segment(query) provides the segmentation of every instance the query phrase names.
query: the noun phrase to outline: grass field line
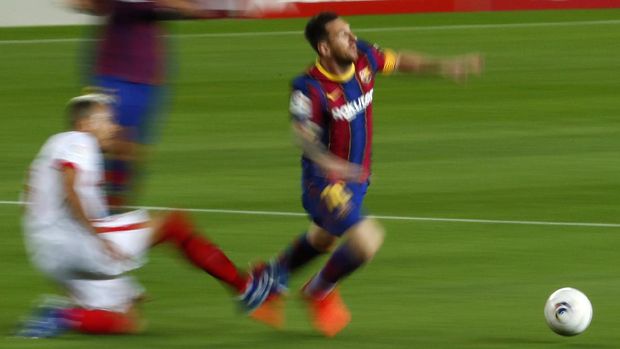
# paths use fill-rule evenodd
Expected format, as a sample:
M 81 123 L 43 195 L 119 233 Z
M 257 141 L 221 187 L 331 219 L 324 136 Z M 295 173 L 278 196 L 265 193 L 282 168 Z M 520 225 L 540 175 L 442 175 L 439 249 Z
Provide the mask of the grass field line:
M 402 221 L 419 221 L 442 222 L 465 223 L 492 224 L 527 225 L 557 226 L 580 227 L 620 228 L 620 224 L 616 223 L 597 223 L 575 222 L 562 222 L 518 220 L 502 220 L 480 219 L 458 218 L 423 217 L 403 216 L 376 215 L 372 215 L 375 219 Z M 151 206 L 130 206 L 127 208 L 138 209 L 143 209 L 155 211 L 166 211 L 175 210 L 187 212 L 246 215 L 269 216 L 284 216 L 303 217 L 307 214 L 296 212 L 274 211 L 246 210 L 216 209 L 200 208 L 184 208 Z M 23 205 L 22 201 L 0 201 L 0 205 Z
M 594 20 L 592 21 L 573 21 L 551 22 L 512 23 L 496 24 L 476 24 L 454 25 L 419 26 L 393 27 L 361 28 L 354 28 L 355 32 L 362 33 L 385 32 L 427 31 L 442 30 L 481 29 L 525 28 L 538 27 L 560 27 L 581 26 L 604 25 L 615 25 L 620 24 L 620 20 Z M 169 36 L 177 38 L 218 38 L 241 37 L 276 36 L 302 35 L 302 31 L 262 31 L 264 32 L 214 33 L 182 34 Z M 58 38 L 56 39 L 37 39 L 15 40 L 0 40 L 0 45 L 27 44 L 68 43 L 77 42 L 94 41 L 90 39 L 80 38 Z

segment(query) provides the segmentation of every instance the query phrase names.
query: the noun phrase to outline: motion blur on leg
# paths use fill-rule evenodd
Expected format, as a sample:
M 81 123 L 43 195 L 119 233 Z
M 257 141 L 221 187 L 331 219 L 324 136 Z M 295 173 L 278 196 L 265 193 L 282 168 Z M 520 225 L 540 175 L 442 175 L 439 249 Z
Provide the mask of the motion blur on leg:
M 102 152 L 113 146 L 118 128 L 114 122 L 113 108 L 114 98 L 103 94 L 87 94 L 71 99 L 67 107 L 70 128 L 49 138 L 31 164 L 24 196 L 26 204 L 22 221 L 26 244 L 32 263 L 48 278 L 63 289 L 69 298 L 61 302 L 44 299 L 22 324 L 17 335 L 29 338 L 44 338 L 57 336 L 69 330 L 92 334 L 112 334 L 135 333 L 142 329 L 138 307 L 145 291 L 129 273 L 143 266 L 151 246 L 165 243 L 176 248 L 187 261 L 223 283 L 232 292 L 235 301 L 245 313 L 250 313 L 264 302 L 272 289 L 275 278 L 272 269 L 267 267 L 255 268 L 249 273 L 239 270 L 220 248 L 199 232 L 188 216 L 179 212 L 172 212 L 153 219 L 143 210 L 110 215 L 100 183 L 103 178 Z

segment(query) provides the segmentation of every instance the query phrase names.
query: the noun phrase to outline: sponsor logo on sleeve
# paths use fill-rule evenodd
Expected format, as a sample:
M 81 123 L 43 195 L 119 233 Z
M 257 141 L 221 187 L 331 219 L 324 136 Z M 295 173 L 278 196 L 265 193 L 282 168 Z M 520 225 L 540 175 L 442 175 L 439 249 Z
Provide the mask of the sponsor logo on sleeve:
M 294 116 L 303 119 L 310 118 L 311 114 L 311 100 L 299 90 L 295 90 L 291 95 L 289 109 L 290 113 Z

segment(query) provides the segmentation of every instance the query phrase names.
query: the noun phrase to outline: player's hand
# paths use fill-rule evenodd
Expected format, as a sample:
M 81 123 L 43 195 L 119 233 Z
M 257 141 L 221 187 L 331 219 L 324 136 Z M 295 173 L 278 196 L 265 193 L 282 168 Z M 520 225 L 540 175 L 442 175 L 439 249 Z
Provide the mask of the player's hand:
M 107 240 L 103 238 L 99 238 L 99 239 L 102 244 L 104 251 L 111 257 L 116 260 L 126 260 L 130 258 L 130 257 L 123 253 L 116 244 L 111 241 Z
M 350 182 L 362 182 L 365 176 L 365 172 L 363 168 L 359 165 L 339 158 L 334 156 L 330 156 L 330 158 L 323 162 L 323 168 L 326 173 L 328 178 Z
M 243 3 L 243 8 L 241 12 L 242 16 L 247 17 L 255 18 L 259 18 L 267 13 L 274 12 L 282 11 L 286 5 L 280 1 L 274 0 L 244 0 Z
M 78 12 L 94 15 L 102 16 L 107 14 L 110 6 L 107 2 L 100 0 L 65 0 L 65 4 L 69 7 Z
M 458 83 L 465 83 L 470 75 L 480 76 L 484 69 L 484 58 L 478 53 L 473 54 L 469 54 L 445 60 L 441 65 L 441 75 Z

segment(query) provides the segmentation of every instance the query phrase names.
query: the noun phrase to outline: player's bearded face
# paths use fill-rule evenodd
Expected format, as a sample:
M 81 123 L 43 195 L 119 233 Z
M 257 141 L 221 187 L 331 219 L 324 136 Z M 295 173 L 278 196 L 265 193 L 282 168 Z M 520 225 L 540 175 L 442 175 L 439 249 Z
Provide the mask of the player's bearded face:
M 328 33 L 328 41 L 332 58 L 340 65 L 349 65 L 357 60 L 358 56 L 357 47 L 356 43 L 357 39 L 351 30 L 349 24 L 340 18 L 339 18 L 327 24 L 326 28 Z

